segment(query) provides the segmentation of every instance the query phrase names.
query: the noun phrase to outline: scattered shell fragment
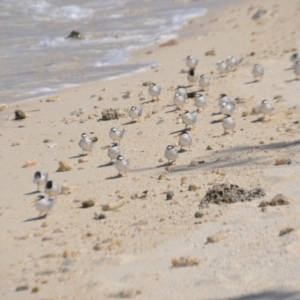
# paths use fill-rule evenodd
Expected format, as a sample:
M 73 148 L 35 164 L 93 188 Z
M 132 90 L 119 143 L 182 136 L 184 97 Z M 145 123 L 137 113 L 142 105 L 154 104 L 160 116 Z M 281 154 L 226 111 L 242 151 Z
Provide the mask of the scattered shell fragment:
M 6 104 L 0 104 L 0 111 L 3 111 L 7 109 L 8 107 L 8 105 Z
M 61 172 L 68 171 L 72 170 L 73 167 L 69 164 L 68 163 L 63 161 L 59 161 L 59 169 L 58 167 L 57 172 Z
M 205 52 L 205 56 L 215 56 L 216 54 L 215 50 L 213 49 L 211 50 L 209 50 Z
M 204 214 L 203 212 L 198 212 L 200 211 L 196 212 L 194 216 L 196 217 L 194 218 L 201 218 L 205 215 Z
M 227 239 L 228 235 L 224 232 L 221 232 L 214 235 L 210 236 L 207 237 L 207 243 L 217 243 L 223 240 Z
M 191 191 L 196 191 L 197 190 L 197 186 L 193 184 L 191 184 L 190 186 L 189 184 L 188 190 Z
M 182 257 L 178 258 L 173 258 L 172 261 L 172 267 L 176 268 L 179 267 L 183 267 L 194 266 L 199 264 L 199 262 L 198 258 L 194 257 Z
M 289 158 L 279 158 L 275 160 L 275 165 L 287 165 L 291 164 L 291 159 Z
M 66 195 L 68 195 L 72 193 L 76 190 L 76 187 L 72 187 L 64 186 L 65 185 L 61 186 L 61 194 Z
M 92 137 L 91 139 L 93 143 L 97 142 L 98 141 L 98 137 L 94 136 L 96 137 Z
M 292 200 L 286 196 L 282 194 L 278 194 L 270 201 L 263 200 L 259 205 L 259 207 L 273 206 L 282 205 L 288 205 L 292 203 Z
M 123 206 L 124 204 L 125 206 L 125 200 L 120 201 L 115 203 L 110 203 L 102 206 L 102 210 L 105 211 L 115 210 Z
M 175 39 L 172 39 L 160 45 L 159 46 L 159 47 L 172 46 L 179 44 L 177 43 L 179 42 Z
M 21 145 L 17 142 L 15 142 L 10 145 L 12 146 L 16 146 Z
M 106 218 L 106 216 L 104 214 L 100 213 L 101 214 L 94 213 L 94 219 L 97 220 L 101 220 Z
M 16 292 L 28 290 L 30 288 L 27 286 L 19 286 L 18 288 L 17 286 L 15 290 Z
M 78 161 L 78 163 L 84 163 L 89 161 L 90 160 L 86 157 L 82 157 L 84 158 L 79 158 Z
M 23 168 L 28 168 L 33 166 L 37 164 L 38 163 L 37 160 L 30 160 L 26 162 L 25 163 L 22 167 Z
M 209 144 L 206 149 L 207 150 L 213 150 L 211 146 Z
M 95 205 L 94 201 L 91 199 L 87 200 L 82 202 L 82 208 L 86 208 L 91 207 Z
M 39 291 L 39 287 L 37 285 L 36 287 L 34 287 L 31 289 L 31 293 L 37 293 Z
M 46 99 L 46 102 L 56 102 L 62 99 L 61 98 L 58 94 L 57 96 L 56 96 Z
M 190 167 L 194 167 L 200 164 L 202 164 L 206 162 L 202 160 L 192 160 L 189 165 Z
M 122 97 L 124 99 L 126 99 L 131 98 L 132 92 L 128 91 L 126 91 Z
M 136 296 L 141 294 L 141 292 L 142 291 L 133 289 L 129 289 L 127 290 L 123 290 L 113 295 L 110 295 L 114 298 L 134 298 Z
M 291 227 L 286 227 L 288 228 L 285 228 L 281 230 L 280 229 L 279 236 L 282 236 L 291 232 L 295 229 Z

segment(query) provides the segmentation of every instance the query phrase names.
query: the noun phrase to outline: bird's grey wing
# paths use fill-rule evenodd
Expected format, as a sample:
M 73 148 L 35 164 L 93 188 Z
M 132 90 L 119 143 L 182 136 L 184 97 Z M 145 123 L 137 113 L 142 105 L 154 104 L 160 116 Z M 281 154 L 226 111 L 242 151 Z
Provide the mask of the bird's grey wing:
M 143 111 L 142 108 L 139 108 L 138 112 L 138 116 L 141 116 Z

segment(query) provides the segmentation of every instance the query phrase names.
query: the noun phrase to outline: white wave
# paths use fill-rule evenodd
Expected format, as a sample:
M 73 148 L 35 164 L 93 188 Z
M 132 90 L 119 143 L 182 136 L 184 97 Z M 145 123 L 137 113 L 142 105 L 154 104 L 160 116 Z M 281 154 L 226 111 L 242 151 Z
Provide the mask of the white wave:
M 108 17 L 108 18 L 115 19 L 123 18 L 124 16 L 124 14 L 113 14 L 109 16 Z
M 65 38 L 60 37 L 56 37 L 54 38 L 48 38 L 44 40 L 40 41 L 37 45 L 34 46 L 41 47 L 54 47 L 64 44 L 66 40 L 65 39 Z
M 91 16 L 93 12 L 93 9 L 86 8 L 82 8 L 78 6 L 72 5 L 68 5 L 70 6 L 64 6 L 57 8 L 54 9 L 50 14 L 50 16 L 56 19 L 61 19 L 65 20 L 72 19 L 82 19 L 87 18 Z

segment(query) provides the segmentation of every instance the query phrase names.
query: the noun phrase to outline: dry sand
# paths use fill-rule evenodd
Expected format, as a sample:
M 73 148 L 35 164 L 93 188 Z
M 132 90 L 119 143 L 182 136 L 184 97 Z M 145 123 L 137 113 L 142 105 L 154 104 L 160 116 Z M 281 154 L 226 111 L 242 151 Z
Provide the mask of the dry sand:
M 178 44 L 167 47 L 152 46 L 135 54 L 133 61 L 160 61 L 159 65 L 145 72 L 109 81 L 101 82 L 61 91 L 59 101 L 47 102 L 45 98 L 12 105 L 0 114 L 1 167 L 0 238 L 0 299 L 100 299 L 123 298 L 150 299 L 300 299 L 300 220 L 299 187 L 300 165 L 299 140 L 299 81 L 295 81 L 289 58 L 296 49 L 300 49 L 299 25 L 300 1 L 266 0 L 261 7 L 258 1 L 250 1 L 219 11 L 208 12 L 204 17 L 192 21 L 183 31 L 189 38 L 179 38 Z M 170 133 L 184 128 L 183 124 L 177 122 L 179 112 L 173 112 L 172 100 L 175 86 L 188 84 L 185 73 L 179 72 L 185 68 L 185 57 L 191 53 L 201 60 L 196 71 L 211 76 L 211 86 L 207 94 L 209 104 L 205 112 L 199 114 L 195 130 L 190 132 L 194 142 L 192 150 L 180 154 L 173 172 L 165 171 L 164 149 L 169 144 L 176 145 L 177 139 Z M 194 218 L 201 200 L 209 188 L 218 183 L 234 183 L 245 189 L 264 188 L 267 195 L 263 198 L 249 202 L 203 208 L 203 218 Z M 75 188 L 70 195 L 60 195 L 54 208 L 45 220 L 27 221 L 39 215 L 32 203 L 36 186 L 32 182 L 34 171 L 49 171 L 50 178 L 59 184 Z M 127 129 L 121 146 L 122 154 L 130 160 L 131 170 L 127 177 L 117 177 L 115 166 L 105 166 L 109 161 L 105 147 L 111 142 L 108 133 L 112 126 Z M 211 114 L 218 111 L 216 99 L 220 93 L 226 93 L 233 99 L 240 98 L 233 116 L 236 122 L 236 132 L 232 135 L 223 135 L 221 123 L 213 123 L 221 117 Z M 127 111 L 132 105 L 143 106 L 144 111 L 140 123 L 127 124 L 131 119 L 127 116 L 118 120 L 98 121 L 104 108 L 117 108 Z M 216 70 L 216 62 L 230 55 L 244 58 L 238 70 L 221 79 Z M 93 155 L 88 155 L 86 163 L 78 163 L 78 157 L 81 152 L 78 142 L 83 131 L 98 138 Z M 275 108 L 270 122 L 260 122 L 261 115 L 250 115 L 252 108 L 258 106 L 263 99 L 268 99 Z M 292 204 L 261 209 L 258 205 L 262 200 L 270 200 L 280 192 L 293 199 Z M 153 103 L 143 83 L 152 80 L 163 87 L 161 100 Z M 261 83 L 252 83 L 251 69 L 256 62 L 265 67 L 265 75 Z M 172 269 L 172 258 L 189 257 L 193 266 Z M 102 205 L 125 200 L 123 207 L 113 211 L 102 211 Z M 14 109 L 22 109 L 31 116 L 22 121 L 13 121 Z M 251 17 L 260 7 L 270 11 L 265 18 L 255 22 Z M 60 160 L 68 162 L 74 168 L 67 172 L 56 172 Z M 275 158 L 291 158 L 292 164 L 274 166 Z M 81 201 L 94 199 L 95 207 L 80 209 Z M 187 167 L 192 159 L 205 160 L 204 164 L 193 168 Z M 37 165 L 27 168 L 21 168 L 27 160 L 37 160 Z M 292 232 L 279 237 L 280 230 L 289 227 L 295 228 Z M 94 213 L 105 213 L 106 220 L 94 220 Z M 207 237 L 217 235 L 217 243 L 207 243 Z M 174 191 L 174 198 L 166 202 L 167 191 Z M 70 115 L 74 110 L 85 109 L 81 116 Z M 205 52 L 213 49 L 217 55 L 206 57 Z M 193 101 L 189 100 L 186 109 L 194 110 Z M 121 97 L 128 90 L 132 96 L 126 100 Z M 187 190 L 191 183 L 197 187 L 196 191 Z M 213 150 L 205 150 L 209 144 Z M 16 292 L 17 287 L 25 290 Z

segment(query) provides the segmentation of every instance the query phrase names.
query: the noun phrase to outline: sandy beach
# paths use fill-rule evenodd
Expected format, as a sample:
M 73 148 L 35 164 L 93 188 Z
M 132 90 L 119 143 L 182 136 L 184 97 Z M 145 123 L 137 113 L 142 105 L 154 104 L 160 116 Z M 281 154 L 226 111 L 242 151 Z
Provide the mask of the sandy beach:
M 300 218 L 299 187 L 300 165 L 299 82 L 292 69 L 291 55 L 300 50 L 299 17 L 300 1 L 265 0 L 262 5 L 257 1 L 244 1 L 236 5 L 209 11 L 205 16 L 192 20 L 182 31 L 176 43 L 168 46 L 155 45 L 135 52 L 131 62 L 158 61 L 149 70 L 124 77 L 63 90 L 53 96 L 9 105 L 0 115 L 1 170 L 0 233 L 0 299 L 241 299 L 300 299 Z M 210 88 L 205 93 L 208 103 L 206 109 L 198 113 L 195 129 L 188 131 L 193 140 L 191 150 L 180 153 L 176 163 L 167 169 L 164 153 L 168 144 L 180 149 L 175 133 L 185 129 L 172 101 L 177 85 L 188 85 L 185 61 L 188 54 L 200 59 L 195 73 L 207 75 L 211 80 Z M 251 201 L 226 204 L 199 205 L 209 189 L 222 183 L 237 185 L 244 190 L 263 189 L 266 195 Z M 49 178 L 65 188 L 46 218 L 41 219 L 32 202 L 38 194 L 32 178 L 36 171 L 49 172 Z M 119 177 L 115 165 L 108 165 L 107 146 L 112 142 L 108 131 L 113 127 L 126 130 L 120 148 L 123 156 L 130 161 L 130 170 L 126 176 Z M 235 132 L 224 135 L 217 99 L 221 93 L 227 94 L 237 105 L 232 116 L 236 123 Z M 230 55 L 243 59 L 237 69 L 221 77 L 216 67 L 217 60 L 225 60 Z M 84 162 L 80 163 L 82 149 L 77 145 L 83 132 L 98 140 Z M 274 108 L 270 120 L 262 119 L 263 115 L 254 111 L 266 98 Z M 151 102 L 146 82 L 154 82 L 163 88 L 158 101 Z M 139 122 L 132 123 L 127 113 L 131 106 L 143 107 L 143 113 Z M 101 112 L 106 109 L 120 109 L 120 119 L 103 121 Z M 261 82 L 254 82 L 251 70 L 256 63 L 266 68 Z M 284 194 L 283 205 L 259 205 L 270 201 L 278 194 Z M 17 109 L 25 112 L 29 117 L 20 121 L 13 120 Z M 71 171 L 57 172 L 61 160 L 72 166 Z M 188 99 L 184 108 L 192 112 L 196 109 L 193 99 Z M 260 9 L 265 9 L 267 13 L 256 21 L 251 17 Z M 93 200 L 96 205 L 82 209 L 82 201 Z M 23 167 L 28 161 L 35 161 L 33 166 Z M 173 199 L 167 200 L 167 192 L 173 192 Z M 197 166 L 190 166 L 191 161 L 201 161 Z M 177 267 L 178 261 L 188 266 Z M 104 219 L 94 218 L 103 213 Z M 195 85 L 190 91 L 200 90 Z

